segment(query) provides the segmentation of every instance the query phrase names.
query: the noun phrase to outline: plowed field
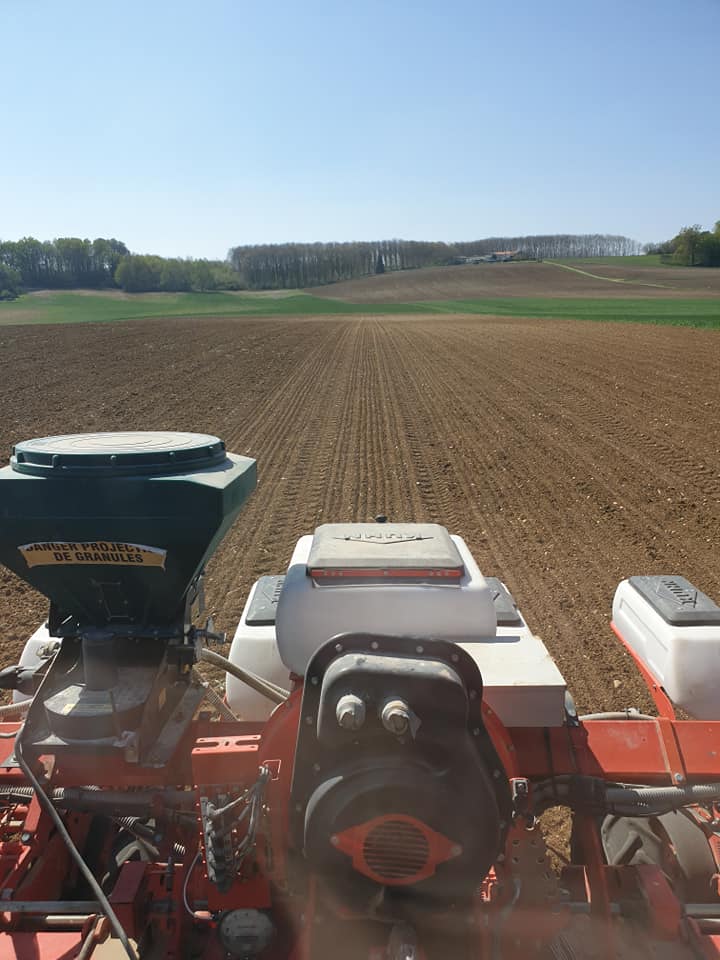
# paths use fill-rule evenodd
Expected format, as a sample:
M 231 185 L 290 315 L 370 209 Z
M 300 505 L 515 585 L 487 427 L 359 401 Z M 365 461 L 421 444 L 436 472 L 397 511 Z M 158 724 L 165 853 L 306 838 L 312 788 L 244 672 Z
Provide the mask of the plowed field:
M 389 272 L 382 275 L 335 283 L 308 290 L 315 295 L 362 303 L 393 303 L 411 301 L 461 300 L 474 298 L 515 297 L 571 298 L 637 298 L 662 299 L 687 298 L 712 298 L 720 296 L 720 270 L 677 267 L 642 268 L 601 264 L 557 264 L 550 262 L 517 262 L 437 267 Z
M 208 599 L 219 627 L 232 632 L 250 585 L 259 574 L 282 571 L 297 537 L 325 520 L 365 520 L 383 512 L 394 519 L 440 521 L 466 537 L 484 572 L 502 577 L 513 591 L 532 627 L 545 639 L 583 709 L 647 704 L 633 667 L 607 629 L 615 583 L 630 573 L 680 572 L 720 599 L 720 425 L 718 421 L 720 336 L 700 330 L 473 317 L 345 319 L 206 320 L 53 327 L 15 327 L 0 329 L 0 450 L 5 464 L 13 440 L 55 433 L 139 428 L 192 429 L 219 434 L 233 450 L 259 459 L 259 487 L 208 570 Z M 0 619 L 4 639 L 2 661 L 12 662 L 29 631 L 44 617 L 45 601 L 0 570 Z

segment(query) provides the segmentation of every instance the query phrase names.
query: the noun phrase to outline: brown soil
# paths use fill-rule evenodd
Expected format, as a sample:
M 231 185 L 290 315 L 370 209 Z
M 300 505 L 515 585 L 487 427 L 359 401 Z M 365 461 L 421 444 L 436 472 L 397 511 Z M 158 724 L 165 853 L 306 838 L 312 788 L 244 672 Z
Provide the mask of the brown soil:
M 512 588 L 533 628 L 544 638 L 584 710 L 648 705 L 641 681 L 607 628 L 614 585 L 630 573 L 680 572 L 720 599 L 720 425 L 717 418 L 720 337 L 712 332 L 626 325 L 482 318 L 350 318 L 315 320 L 206 320 L 0 329 L 0 452 L 5 463 L 13 440 L 55 433 L 139 428 L 192 429 L 219 434 L 233 451 L 258 457 L 260 486 L 208 569 L 208 598 L 219 628 L 233 631 L 250 585 L 259 574 L 282 571 L 296 538 L 324 520 L 364 520 L 382 512 L 394 519 L 439 521 L 466 537 L 484 572 L 500 576 Z M 43 599 L 0 570 L 0 618 L 4 638 L 2 662 L 11 662 L 46 610 Z
M 682 268 L 630 268 L 601 265 L 579 265 L 577 270 L 583 270 L 595 277 L 546 262 L 513 262 L 472 265 L 450 266 L 409 270 L 332 284 L 307 291 L 316 295 L 362 303 L 390 303 L 407 301 L 504 297 L 613 298 L 711 298 L 720 296 L 720 269 Z M 622 277 L 629 282 L 612 282 Z

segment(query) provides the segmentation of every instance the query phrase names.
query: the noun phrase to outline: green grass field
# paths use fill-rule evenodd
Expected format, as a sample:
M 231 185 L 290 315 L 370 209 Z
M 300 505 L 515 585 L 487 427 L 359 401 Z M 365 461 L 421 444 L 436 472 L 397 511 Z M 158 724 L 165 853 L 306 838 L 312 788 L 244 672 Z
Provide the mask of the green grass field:
M 413 314 L 464 314 L 665 324 L 720 329 L 720 299 L 576 299 L 529 297 L 472 299 L 383 304 L 379 303 L 357 304 L 295 292 L 283 295 L 220 293 L 196 294 L 155 294 L 120 297 L 116 294 L 86 294 L 62 292 L 52 292 L 22 297 L 14 302 L 0 302 L 0 325 L 60 323 L 112 322 L 133 319 L 216 316 L 241 317 Z
M 235 316 L 251 315 L 256 316 L 329 314 L 337 312 L 333 301 L 293 292 L 277 295 L 222 293 L 189 293 L 139 294 L 123 297 L 116 294 L 59 292 L 50 292 L 21 297 L 17 301 L 0 303 L 0 323 L 80 323 L 168 317 Z M 342 313 L 363 312 L 360 305 L 342 304 Z
M 466 300 L 436 302 L 428 305 L 434 313 L 492 314 L 502 316 L 588 320 L 611 322 L 629 322 L 699 327 L 720 329 L 720 299 L 597 299 L 510 298 L 506 299 Z

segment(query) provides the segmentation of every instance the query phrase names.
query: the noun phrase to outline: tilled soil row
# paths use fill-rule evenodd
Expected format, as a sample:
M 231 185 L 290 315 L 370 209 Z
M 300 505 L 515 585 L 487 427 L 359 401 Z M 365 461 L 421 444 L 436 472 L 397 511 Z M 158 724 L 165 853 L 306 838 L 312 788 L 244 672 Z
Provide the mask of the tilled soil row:
M 208 568 L 207 596 L 219 627 L 232 632 L 254 578 L 284 569 L 297 536 L 328 520 L 367 520 L 381 512 L 397 520 L 433 520 L 464 535 L 485 573 L 500 576 L 512 589 L 532 627 L 545 639 L 583 710 L 647 705 L 644 687 L 607 627 L 616 582 L 633 573 L 682 572 L 708 593 L 720 598 L 720 427 L 717 422 L 719 337 L 704 331 L 494 318 L 354 318 L 322 319 L 159 321 L 115 325 L 10 328 L 0 331 L 4 376 L 0 384 L 0 455 L 4 464 L 13 441 L 33 436 L 89 430 L 174 429 L 206 431 L 222 436 L 231 450 L 258 457 L 259 487 Z M 0 569 L 0 622 L 3 626 L 2 662 L 14 661 L 27 635 L 44 616 L 45 601 Z

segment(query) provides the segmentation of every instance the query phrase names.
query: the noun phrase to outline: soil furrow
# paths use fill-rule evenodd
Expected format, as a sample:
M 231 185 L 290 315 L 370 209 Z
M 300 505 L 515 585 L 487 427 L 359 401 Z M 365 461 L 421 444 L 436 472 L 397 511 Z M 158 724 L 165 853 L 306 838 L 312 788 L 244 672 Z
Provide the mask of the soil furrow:
M 89 430 L 140 429 L 195 429 L 221 435 L 231 450 L 258 458 L 259 486 L 208 569 L 208 602 L 220 629 L 233 630 L 251 583 L 259 574 L 282 571 L 298 536 L 329 520 L 366 520 L 381 512 L 395 519 L 439 521 L 465 537 L 485 572 L 502 577 L 514 591 L 533 627 L 545 638 L 583 709 L 644 705 L 642 683 L 607 629 L 613 590 L 619 579 L 633 573 L 680 572 L 720 599 L 720 424 L 717 419 L 720 337 L 710 332 L 663 328 L 445 315 L 441 317 L 380 317 L 183 320 L 75 327 L 9 328 L 0 331 L 4 375 L 0 383 L 0 463 L 6 463 L 12 442 L 32 436 Z M 3 663 L 15 658 L 24 639 L 45 614 L 45 601 L 0 569 L 0 618 L 4 632 Z

